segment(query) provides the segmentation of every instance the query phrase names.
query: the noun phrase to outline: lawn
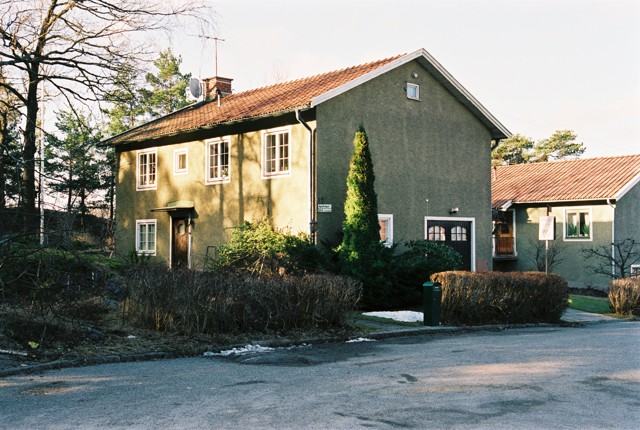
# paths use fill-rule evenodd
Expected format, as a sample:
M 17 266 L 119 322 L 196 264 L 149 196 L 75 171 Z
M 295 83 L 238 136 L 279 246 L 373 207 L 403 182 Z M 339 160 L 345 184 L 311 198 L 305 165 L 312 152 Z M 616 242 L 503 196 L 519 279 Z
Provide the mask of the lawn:
M 587 296 L 571 294 L 569 298 L 569 307 L 573 309 L 593 313 L 604 314 L 613 313 L 610 307 L 610 303 L 608 298 L 595 297 L 591 296 Z

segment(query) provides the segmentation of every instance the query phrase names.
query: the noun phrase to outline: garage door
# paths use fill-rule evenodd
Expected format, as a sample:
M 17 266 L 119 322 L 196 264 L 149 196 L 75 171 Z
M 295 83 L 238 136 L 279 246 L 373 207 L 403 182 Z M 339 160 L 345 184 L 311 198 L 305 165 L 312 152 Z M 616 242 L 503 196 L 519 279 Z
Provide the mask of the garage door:
M 425 238 L 428 240 L 441 242 L 446 244 L 462 255 L 463 270 L 472 270 L 472 258 L 473 228 L 472 221 L 460 220 L 454 218 L 448 219 L 433 219 L 427 218 L 425 223 L 426 227 L 426 231 Z

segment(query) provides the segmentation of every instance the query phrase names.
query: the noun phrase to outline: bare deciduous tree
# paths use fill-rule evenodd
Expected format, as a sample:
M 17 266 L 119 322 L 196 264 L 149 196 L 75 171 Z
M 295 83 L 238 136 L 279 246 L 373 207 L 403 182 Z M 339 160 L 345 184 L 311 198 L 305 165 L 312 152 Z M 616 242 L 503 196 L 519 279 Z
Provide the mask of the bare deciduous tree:
M 119 72 L 146 58 L 149 53 L 138 34 L 167 28 L 176 22 L 176 18 L 196 18 L 203 29 L 209 26 L 208 9 L 202 1 L 152 0 L 0 0 L 0 67 L 4 67 L 6 79 L 0 82 L 0 87 L 15 97 L 24 114 L 23 146 L 22 157 L 23 169 L 20 201 L 26 214 L 23 228 L 33 231 L 35 226 L 29 215 L 35 213 L 35 165 L 37 117 L 39 107 L 38 92 L 44 81 L 55 96 L 62 96 L 71 107 L 73 101 L 88 104 L 101 100 Z
M 636 263 L 640 262 L 640 243 L 632 239 L 628 238 L 622 241 L 615 242 L 609 245 L 604 245 L 594 248 L 586 248 L 581 251 L 586 259 L 594 261 L 588 268 L 595 274 L 601 274 L 616 279 L 627 277 L 631 275 L 631 266 Z
M 545 266 L 548 265 L 547 269 L 550 273 L 554 271 L 554 269 L 566 259 L 566 247 L 565 243 L 557 241 L 550 241 L 548 252 L 546 250 L 546 245 L 544 241 L 536 240 L 530 240 L 529 245 L 533 251 L 532 255 L 532 259 L 536 266 L 536 269 L 541 272 L 545 272 Z

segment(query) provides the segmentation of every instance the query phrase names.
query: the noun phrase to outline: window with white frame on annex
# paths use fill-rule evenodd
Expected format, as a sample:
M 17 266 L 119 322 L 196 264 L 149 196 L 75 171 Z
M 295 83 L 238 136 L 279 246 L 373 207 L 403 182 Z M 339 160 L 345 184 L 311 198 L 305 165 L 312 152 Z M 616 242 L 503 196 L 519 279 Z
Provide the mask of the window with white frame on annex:
M 152 255 L 156 255 L 156 219 L 146 219 L 144 220 L 136 220 L 136 254 Z
M 418 84 L 411 83 L 407 82 L 406 86 L 406 90 L 407 98 L 414 100 L 420 100 L 420 88 Z
M 432 241 L 445 241 L 446 239 L 446 232 L 444 227 L 440 226 L 432 226 L 428 228 L 427 233 L 427 240 Z
M 206 158 L 206 175 L 205 182 L 208 184 L 226 182 L 230 182 L 230 147 L 229 138 L 223 139 L 215 139 L 207 141 L 206 148 L 207 153 Z
M 290 128 L 285 129 L 269 130 L 264 132 L 263 137 L 263 174 L 265 177 L 286 175 L 290 174 Z
M 380 239 L 386 247 L 391 247 L 393 244 L 393 214 L 378 214 L 378 220 L 380 227 Z
M 565 230 L 564 238 L 568 240 L 591 240 L 592 236 L 592 223 L 591 208 L 581 208 L 579 209 L 565 209 Z
M 157 149 L 153 149 L 148 149 L 137 151 L 137 190 L 157 189 Z
M 174 150 L 174 175 L 183 175 L 188 173 L 188 152 L 187 148 L 182 148 Z

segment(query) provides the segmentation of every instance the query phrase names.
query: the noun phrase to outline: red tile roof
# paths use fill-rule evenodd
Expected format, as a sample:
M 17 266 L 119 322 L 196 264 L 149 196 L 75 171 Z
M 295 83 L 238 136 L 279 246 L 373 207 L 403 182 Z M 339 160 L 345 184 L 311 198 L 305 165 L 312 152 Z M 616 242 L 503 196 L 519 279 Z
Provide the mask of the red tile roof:
M 516 203 L 575 201 L 614 199 L 630 184 L 640 180 L 640 154 L 623 156 L 580 159 L 564 161 L 523 164 L 499 166 L 492 170 L 492 207 L 499 207 L 509 201 Z
M 356 79 L 389 63 L 403 56 L 399 55 L 394 57 L 297 80 L 229 95 L 222 98 L 221 106 L 215 101 L 208 101 L 197 103 L 108 139 L 103 143 L 112 144 L 129 143 L 210 127 L 219 124 L 238 121 L 296 109 L 309 106 L 313 98 L 318 96 Z

